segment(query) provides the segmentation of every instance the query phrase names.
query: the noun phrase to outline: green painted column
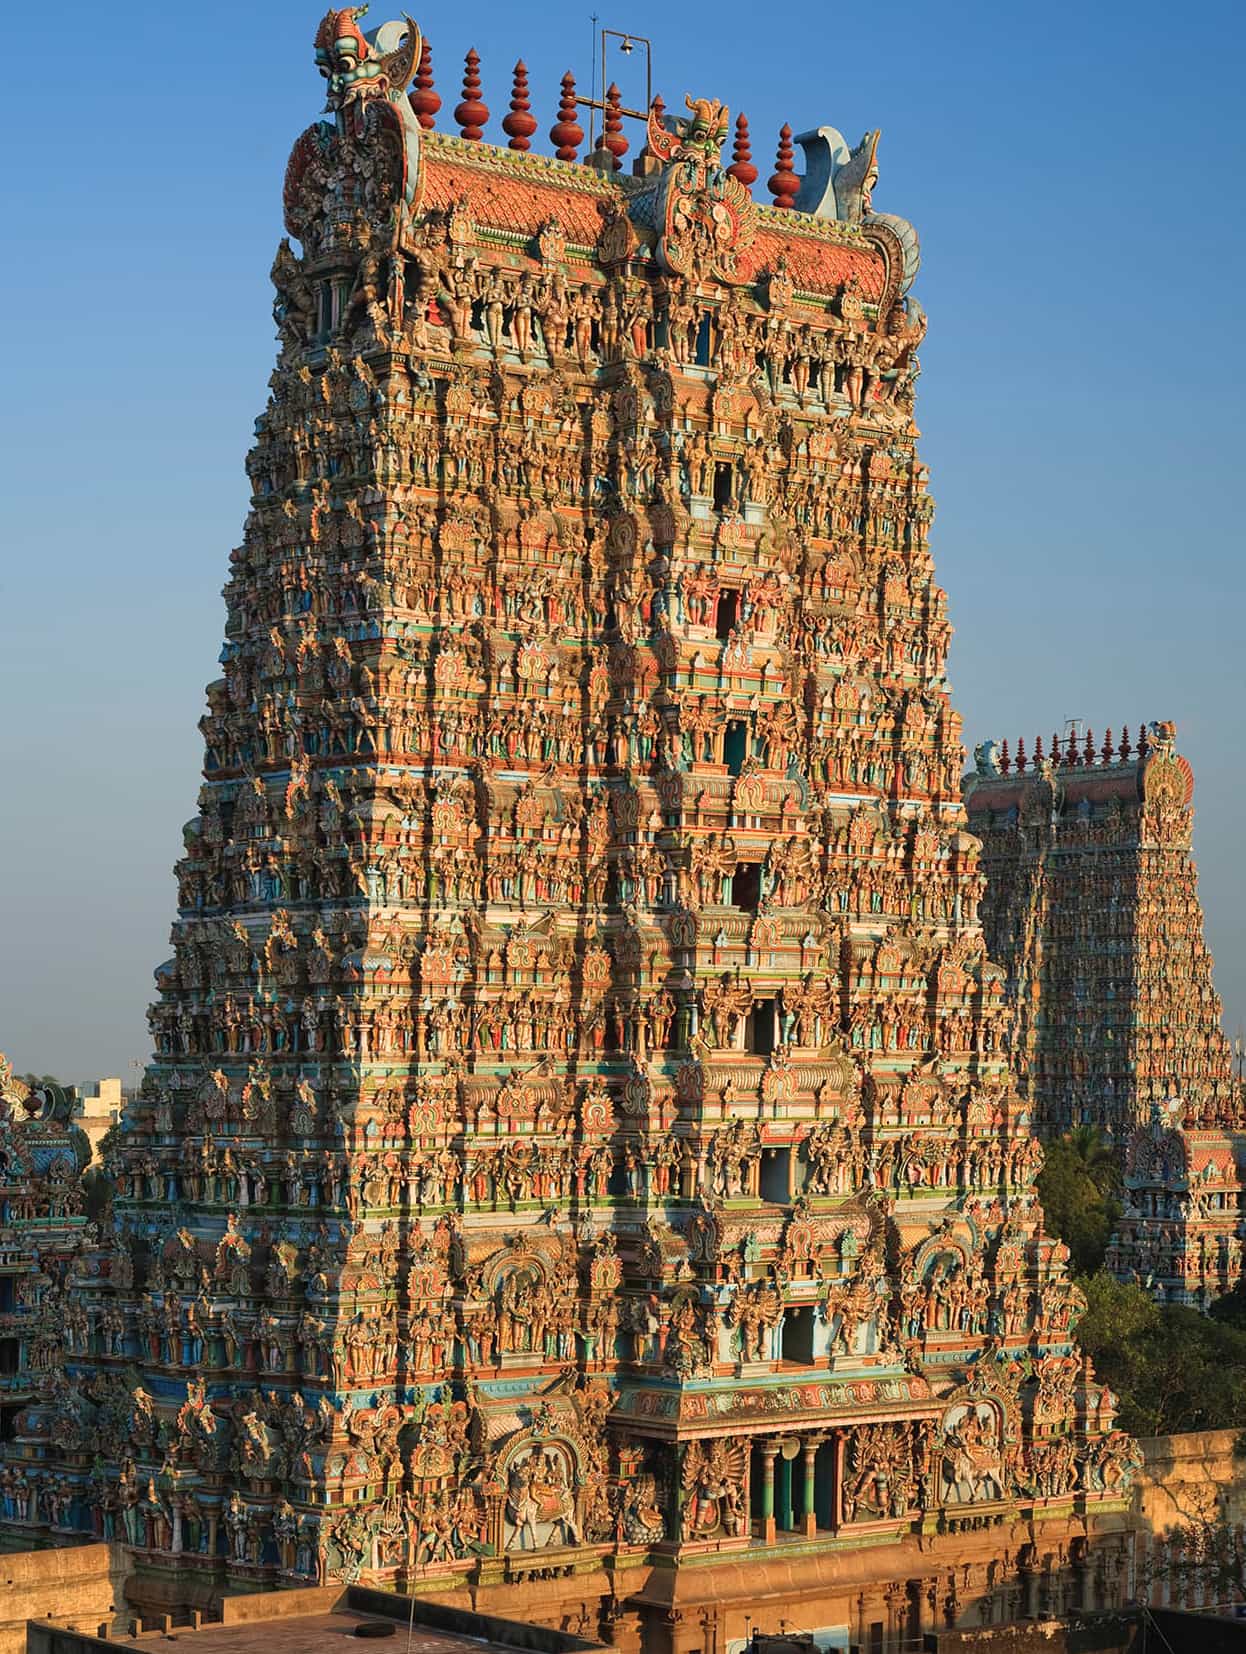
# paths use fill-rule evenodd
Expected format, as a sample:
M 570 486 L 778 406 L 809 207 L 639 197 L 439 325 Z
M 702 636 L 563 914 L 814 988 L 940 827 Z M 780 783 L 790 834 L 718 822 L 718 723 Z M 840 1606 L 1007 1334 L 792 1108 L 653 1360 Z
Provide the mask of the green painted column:
M 833 1479 L 834 1443 L 824 1444 L 815 1461 L 814 1479 L 817 1521 L 819 1526 L 829 1530 L 834 1526 Z
M 818 1444 L 817 1439 L 809 1439 L 802 1444 L 802 1496 L 801 1513 L 803 1520 L 803 1528 L 806 1534 L 811 1535 L 817 1531 L 817 1510 L 815 1480 L 815 1467 Z
M 781 1530 L 790 1531 L 794 1525 L 793 1518 L 792 1477 L 793 1461 L 781 1457 L 778 1461 L 777 1524 Z
M 778 1442 L 764 1441 L 759 1448 L 762 1458 L 761 1516 L 762 1537 L 764 1541 L 773 1541 L 775 1534 L 775 1462 L 778 1450 Z

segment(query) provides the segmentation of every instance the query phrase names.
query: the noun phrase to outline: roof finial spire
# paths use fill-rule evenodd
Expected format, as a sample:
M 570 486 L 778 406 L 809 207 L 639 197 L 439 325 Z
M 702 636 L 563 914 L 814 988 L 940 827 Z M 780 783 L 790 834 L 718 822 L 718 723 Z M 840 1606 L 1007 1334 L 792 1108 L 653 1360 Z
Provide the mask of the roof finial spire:
M 568 70 L 562 78 L 558 119 L 550 132 L 550 138 L 556 147 L 556 157 L 562 161 L 575 162 L 578 148 L 583 141 L 584 133 L 576 118 L 577 106 L 574 75 Z
M 775 171 L 767 182 L 776 207 L 782 209 L 790 209 L 800 188 L 800 181 L 794 170 L 794 151 L 792 141 L 792 130 L 790 124 L 785 123 L 780 130 Z
M 736 179 L 745 188 L 749 190 L 758 177 L 758 169 L 752 162 L 748 118 L 742 113 L 737 116 L 733 149 L 733 163 L 726 170 L 728 175 Z
M 604 100 L 603 127 L 600 144 L 613 158 L 613 170 L 621 169 L 623 155 L 628 149 L 628 141 L 623 131 L 621 103 L 621 95 L 617 84 L 612 82 L 606 91 Z
M 537 128 L 537 120 L 531 115 L 528 87 L 528 72 L 522 59 L 515 64 L 513 79 L 513 88 L 509 114 L 502 120 L 502 127 L 510 139 L 509 146 L 512 150 L 526 152 L 531 148 L 530 141 Z
M 415 77 L 414 89 L 409 94 L 409 102 L 423 130 L 433 130 L 434 119 L 442 104 L 440 96 L 435 90 L 430 45 L 426 35 L 422 39 L 421 53 Z
M 489 110 L 481 99 L 480 60 L 479 55 L 473 47 L 466 53 L 463 86 L 463 99 L 454 111 L 454 117 L 461 129 L 461 135 L 465 140 L 479 142 L 483 137 L 483 128 L 489 117 Z

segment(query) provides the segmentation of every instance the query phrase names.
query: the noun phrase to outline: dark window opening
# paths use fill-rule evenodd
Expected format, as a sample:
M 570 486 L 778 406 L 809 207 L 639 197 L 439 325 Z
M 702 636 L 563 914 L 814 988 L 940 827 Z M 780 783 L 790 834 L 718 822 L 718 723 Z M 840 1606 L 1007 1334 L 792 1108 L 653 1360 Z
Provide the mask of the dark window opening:
M 0 1339 L 0 1375 L 11 1375 L 17 1373 L 19 1365 L 20 1345 L 19 1340 L 15 1338 Z
M 16 1421 L 21 1408 L 21 1404 L 0 1407 L 0 1439 L 7 1441 L 15 1440 L 16 1435 Z
M 748 731 L 746 722 L 742 720 L 732 720 L 726 726 L 723 745 L 723 761 L 732 776 L 738 776 L 741 772 L 747 754 L 748 740 Z
M 713 504 L 716 511 L 728 511 L 733 504 L 734 485 L 734 466 L 729 462 L 717 462 L 714 467 L 713 492 Z
M 717 601 L 715 615 L 716 636 L 721 640 L 726 640 L 736 623 L 739 606 L 739 591 L 729 588 L 720 591 Z
M 0 1313 L 11 1312 L 14 1307 L 15 1281 L 13 1276 L 9 1275 L 0 1276 Z
M 696 364 L 702 366 L 709 366 L 711 351 L 711 323 L 708 315 L 703 315 L 700 321 L 697 332 L 695 354 Z
M 814 1360 L 813 1340 L 814 1330 L 814 1312 L 810 1306 L 794 1309 L 789 1307 L 784 1314 L 781 1338 L 781 1359 L 810 1366 Z
M 732 880 L 732 901 L 734 906 L 749 912 L 756 913 L 760 899 L 761 877 L 761 865 L 757 863 L 738 863 Z
M 774 999 L 758 1001 L 750 1014 L 748 1030 L 748 1048 L 753 1054 L 768 1056 L 776 1047 L 776 1003 Z M 786 1190 L 786 1173 L 784 1183 Z
M 786 1204 L 790 1201 L 789 1182 L 791 1151 L 787 1149 L 766 1151 L 762 1157 L 759 1178 L 759 1193 L 762 1199 L 774 1204 Z

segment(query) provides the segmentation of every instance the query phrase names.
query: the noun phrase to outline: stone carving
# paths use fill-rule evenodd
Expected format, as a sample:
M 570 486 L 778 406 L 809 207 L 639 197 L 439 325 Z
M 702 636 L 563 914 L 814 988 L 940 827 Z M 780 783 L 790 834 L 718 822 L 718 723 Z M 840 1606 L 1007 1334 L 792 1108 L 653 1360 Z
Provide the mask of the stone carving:
M 1079 1301 L 1034 1203 L 1030 1106 L 1012 1083 L 1003 979 L 981 936 L 982 852 L 961 808 L 961 725 L 946 696 L 947 606 L 929 551 L 931 501 L 912 416 L 924 316 L 902 296 L 906 251 L 872 211 L 875 146 L 845 158 L 833 218 L 795 211 L 789 142 L 772 213 L 753 204 L 746 158 L 720 164 L 728 112 L 703 98 L 674 127 L 654 108 L 637 179 L 615 179 L 621 127 L 579 168 L 574 87 L 564 89 L 556 162 L 484 144 L 479 62 L 470 60 L 456 139 L 430 128 L 431 70 L 410 19 L 365 34 L 355 7 L 330 11 L 315 38 L 332 114 L 295 143 L 273 276 L 279 356 L 248 464 L 251 505 L 230 565 L 222 669 L 206 691 L 203 786 L 178 859 L 173 958 L 158 971 L 150 1070 L 108 1147 L 113 1209 L 64 1306 L 57 1259 L 34 1294 L 29 1403 L 0 1474 L 0 1509 L 15 1544 L 33 1527 L 124 1541 L 140 1582 L 186 1580 L 187 1601 L 303 1579 L 499 1592 L 522 1580 L 536 1618 L 559 1624 L 583 1581 L 678 1568 L 681 1547 L 726 1548 L 753 1567 L 782 1529 L 830 1544 L 833 1530 L 951 1525 L 1038 1487 L 1079 1486 L 1093 1520 L 1118 1509 L 1130 1470 L 1105 1397 L 1070 1354 Z M 61 1214 L 72 1201 L 35 1100 L 6 1076 L 0 1151 L 24 1167 L 3 1198 Z M 957 1400 L 966 1372 L 1017 1369 L 1014 1387 Z M 1157 771 L 1148 820 L 1170 822 L 1174 788 Z M 624 1612 L 613 1597 L 574 1607 L 591 1621 Z

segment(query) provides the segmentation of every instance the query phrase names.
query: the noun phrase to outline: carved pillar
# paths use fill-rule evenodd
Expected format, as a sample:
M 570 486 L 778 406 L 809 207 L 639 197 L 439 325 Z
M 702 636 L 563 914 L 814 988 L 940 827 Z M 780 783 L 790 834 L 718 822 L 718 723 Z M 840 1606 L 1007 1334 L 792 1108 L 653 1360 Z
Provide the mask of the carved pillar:
M 837 1533 L 842 1525 L 842 1495 L 844 1464 L 846 1448 L 846 1431 L 836 1431 L 834 1439 L 833 1482 L 831 1495 L 831 1530 Z
M 794 1460 L 784 1454 L 776 1463 L 776 1526 L 783 1531 L 791 1531 L 795 1528 L 793 1502 L 793 1482 Z
M 1094 1595 L 1094 1569 L 1088 1560 L 1083 1560 L 1075 1570 L 1077 1578 L 1077 1600 L 1082 1611 L 1087 1612 L 1093 1611 L 1095 1606 Z
M 1023 1605 L 1022 1614 L 1024 1618 L 1033 1619 L 1038 1618 L 1038 1592 L 1039 1576 L 1037 1567 L 1032 1563 L 1022 1567 L 1021 1572 L 1023 1595 Z
M 815 1483 L 815 1460 L 820 1443 L 817 1437 L 805 1439 L 803 1446 L 803 1498 L 802 1502 L 803 1528 L 806 1535 L 814 1535 L 817 1529 L 817 1517 Z
M 635 1612 L 608 1612 L 604 1621 L 604 1637 L 609 1646 L 620 1651 L 620 1654 L 640 1654 L 643 1637 L 643 1624 L 640 1614 Z
M 761 1538 L 767 1542 L 773 1542 L 776 1535 L 775 1510 L 775 1463 L 778 1452 L 778 1440 L 765 1440 L 759 1444 L 762 1462 Z

